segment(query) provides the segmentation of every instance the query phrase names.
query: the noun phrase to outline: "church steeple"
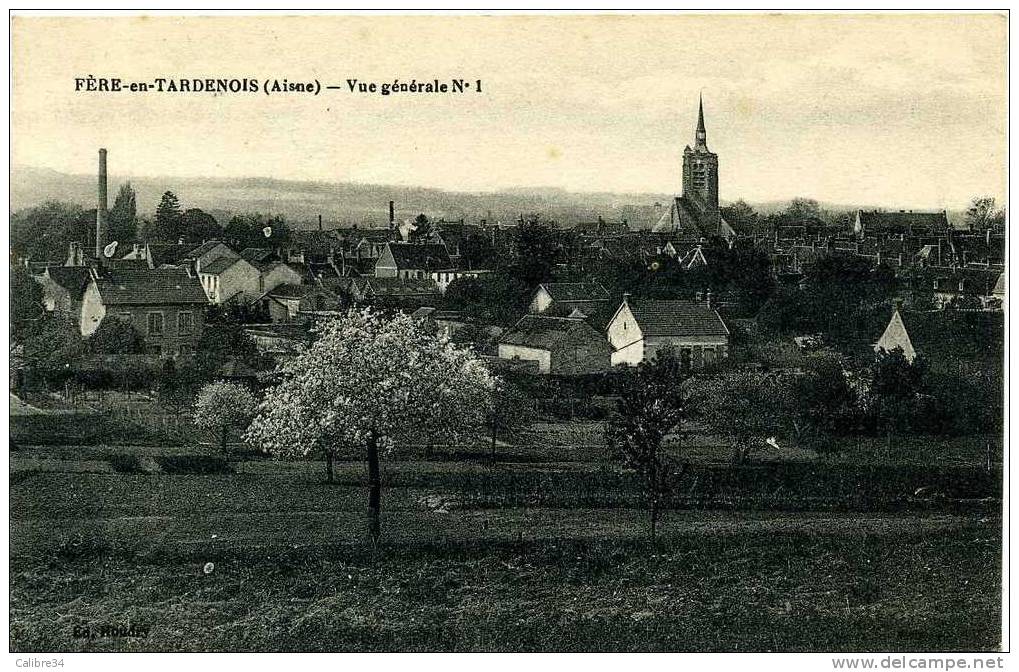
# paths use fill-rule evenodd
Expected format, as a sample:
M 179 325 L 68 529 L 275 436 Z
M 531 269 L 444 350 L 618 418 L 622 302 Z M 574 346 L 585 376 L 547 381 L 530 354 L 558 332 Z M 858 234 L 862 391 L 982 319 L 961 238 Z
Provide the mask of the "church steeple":
M 704 119 L 703 100 L 702 95 L 699 101 L 696 139 L 693 147 L 687 146 L 683 154 L 683 196 L 701 210 L 717 211 L 719 202 L 718 193 L 718 156 L 708 149 L 706 138 L 706 131 Z
M 706 140 L 706 133 L 704 121 L 703 102 L 703 98 L 701 94 L 699 102 L 699 108 L 695 147 L 699 149 L 707 149 Z

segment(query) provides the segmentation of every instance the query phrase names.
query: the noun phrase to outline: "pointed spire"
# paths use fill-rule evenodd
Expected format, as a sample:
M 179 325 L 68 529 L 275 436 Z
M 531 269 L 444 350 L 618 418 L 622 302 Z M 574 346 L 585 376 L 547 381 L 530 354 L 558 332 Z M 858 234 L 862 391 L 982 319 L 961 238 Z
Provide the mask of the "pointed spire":
M 706 138 L 706 133 L 704 121 L 703 102 L 703 97 L 701 93 L 699 101 L 698 121 L 695 142 L 695 148 L 700 149 L 707 149 Z

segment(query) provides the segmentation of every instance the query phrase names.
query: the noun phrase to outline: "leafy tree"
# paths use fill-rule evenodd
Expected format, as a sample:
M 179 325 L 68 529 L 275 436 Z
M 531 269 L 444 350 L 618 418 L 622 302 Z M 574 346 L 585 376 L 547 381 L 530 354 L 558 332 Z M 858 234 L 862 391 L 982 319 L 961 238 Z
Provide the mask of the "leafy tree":
M 662 442 L 667 435 L 676 431 L 680 424 L 687 416 L 687 406 L 682 387 L 683 373 L 680 361 L 670 348 L 659 350 L 654 359 L 640 364 L 631 387 L 625 391 L 618 403 L 617 413 L 612 417 L 606 428 L 606 438 L 613 457 L 641 475 L 650 524 L 650 537 L 652 544 L 656 543 L 658 521 L 661 509 L 687 468 L 663 451 Z
M 972 231 L 980 231 L 1003 227 L 1005 222 L 1004 210 L 996 207 L 996 200 L 992 197 L 984 196 L 973 199 L 965 215 L 965 222 Z
M 182 213 L 181 220 L 181 232 L 186 241 L 197 242 L 208 240 L 221 239 L 224 235 L 224 230 L 213 216 L 197 208 L 189 208 Z
M 41 286 L 23 266 L 11 266 L 9 275 L 10 279 L 9 291 L 11 336 L 16 339 L 23 337 L 35 321 L 39 320 L 45 312 L 43 305 L 43 294 Z
M 789 398 L 787 386 L 773 375 L 744 370 L 724 373 L 702 381 L 695 393 L 698 417 L 714 432 L 728 440 L 733 449 L 733 461 L 737 464 L 744 464 L 753 453 L 764 446 L 767 438 L 780 435 L 782 431 L 781 418 L 787 416 L 788 410 L 783 409 Z
M 425 214 L 422 213 L 416 216 L 413 223 L 415 227 L 411 234 L 411 238 L 419 240 L 427 239 L 433 233 L 433 227 L 430 220 Z
M 10 216 L 10 246 L 16 255 L 37 260 L 63 261 L 67 256 L 69 243 L 75 241 L 86 243 L 95 225 L 95 211 L 85 211 L 80 206 L 54 201 L 49 201 L 38 206 L 19 210 Z
M 369 536 L 374 545 L 380 538 L 381 487 L 380 459 L 395 448 L 396 437 L 414 435 L 453 437 L 481 426 L 495 382 L 475 354 L 431 335 L 406 314 L 385 315 L 366 309 L 352 311 L 319 327 L 318 338 L 307 350 L 281 364 L 277 372 L 280 382 L 269 388 L 245 437 L 250 442 L 279 457 L 325 453 L 330 480 L 334 455 L 343 450 L 367 461 Z
M 44 316 L 29 332 L 24 334 L 24 356 L 27 364 L 51 369 L 61 368 L 76 363 L 85 353 L 85 344 L 80 332 L 79 325 L 73 320 L 57 314 Z
M 242 307 L 211 306 L 208 310 L 205 327 L 196 346 L 196 358 L 199 371 L 207 378 L 212 377 L 218 369 L 230 360 L 239 361 L 256 370 L 263 368 L 263 358 L 254 342 L 244 331 Z
M 458 278 L 449 285 L 443 299 L 443 309 L 461 311 L 465 315 L 487 324 L 513 325 L 527 309 L 533 289 L 514 276 L 500 272 L 495 272 L 475 278 L 469 277 Z
M 171 233 L 172 238 L 174 234 L 179 235 L 181 230 L 181 223 L 182 211 L 180 203 L 176 195 L 170 191 L 166 191 L 162 196 L 160 202 L 157 207 L 155 217 L 155 225 L 159 230 L 167 233 Z
M 496 265 L 498 258 L 490 239 L 487 235 L 471 232 L 460 242 L 460 252 L 461 264 L 469 270 L 480 269 L 493 269 Z
M 134 326 L 128 321 L 114 317 L 108 316 L 101 321 L 98 327 L 86 340 L 86 349 L 89 354 L 99 355 L 136 354 L 144 352 L 145 347 L 144 338 Z
M 258 213 L 253 213 L 236 215 L 231 218 L 224 230 L 223 234 L 227 241 L 239 249 L 247 247 L 274 247 L 287 244 L 290 236 L 289 228 L 284 218 L 278 215 L 268 216 Z M 268 229 L 269 235 L 264 235 Z
M 513 264 L 513 272 L 515 276 L 532 288 L 538 284 L 551 280 L 557 264 L 562 260 L 563 252 L 556 231 L 549 225 L 541 221 L 538 217 L 533 216 L 519 223 L 516 231 Z
M 819 219 L 821 214 L 821 209 L 817 200 L 806 198 L 798 197 L 792 199 L 784 212 L 787 217 L 794 221 L 801 222 L 813 219 Z
M 752 232 L 757 229 L 759 221 L 759 216 L 755 209 L 744 200 L 740 199 L 730 205 L 726 212 L 726 218 L 733 227 L 738 233 L 748 232 Z
M 201 429 L 218 432 L 221 442 L 221 449 L 224 454 L 228 453 L 227 439 L 230 428 L 244 428 L 250 422 L 255 410 L 255 399 L 247 387 L 236 383 L 220 381 L 205 385 L 198 394 L 195 404 L 194 424 Z
M 791 408 L 794 428 L 801 442 L 819 451 L 830 450 L 834 444 L 832 437 L 851 430 L 860 401 L 856 392 L 847 378 L 844 363 L 837 353 L 830 351 L 821 351 L 808 358 L 805 374 L 792 382 L 793 403 Z
M 901 350 L 897 348 L 890 352 L 878 351 L 871 373 L 872 378 L 870 388 L 873 404 L 873 409 L 885 427 L 887 448 L 891 448 L 893 436 L 897 427 L 908 428 L 911 423 L 919 395 L 923 388 L 928 365 L 923 356 L 917 356 L 911 363 Z
M 123 244 L 135 240 L 137 236 L 137 215 L 136 194 L 130 182 L 121 185 L 112 207 L 109 212 L 109 232 L 110 240 L 115 240 Z
M 501 380 L 495 389 L 485 422 L 491 437 L 491 451 L 494 462 L 498 435 L 511 436 L 527 426 L 533 420 L 533 400 L 517 387 Z

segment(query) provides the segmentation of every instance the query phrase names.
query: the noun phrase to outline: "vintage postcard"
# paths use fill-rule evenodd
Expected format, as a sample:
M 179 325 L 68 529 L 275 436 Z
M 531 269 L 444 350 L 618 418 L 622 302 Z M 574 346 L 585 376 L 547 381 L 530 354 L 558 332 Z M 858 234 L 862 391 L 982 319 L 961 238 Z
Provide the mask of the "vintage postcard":
M 1000 668 L 1007 647 L 1003 509 L 1007 491 L 1005 424 L 1008 12 L 943 13 L 193 14 L 152 14 L 11 13 L 9 250 L 9 649 L 17 667 L 60 667 L 77 652 L 269 652 L 825 652 L 824 668 Z

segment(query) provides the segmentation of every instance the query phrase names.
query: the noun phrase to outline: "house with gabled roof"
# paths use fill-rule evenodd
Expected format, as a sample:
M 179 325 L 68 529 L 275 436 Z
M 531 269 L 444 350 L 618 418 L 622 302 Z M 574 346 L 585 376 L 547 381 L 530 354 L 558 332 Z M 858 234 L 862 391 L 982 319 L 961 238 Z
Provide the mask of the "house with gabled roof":
M 527 314 L 500 337 L 498 345 L 498 358 L 506 360 L 519 360 L 535 362 L 539 373 L 570 375 L 591 373 L 608 369 L 611 363 L 611 349 L 603 334 L 592 327 L 582 318 L 554 317 L 538 314 Z
M 568 310 L 579 309 L 583 312 L 590 313 L 611 301 L 608 291 L 599 283 L 544 283 L 539 285 L 532 298 L 529 308 L 529 313 L 543 313 L 554 305 Z
M 379 278 L 393 277 L 422 279 L 429 277 L 434 273 L 444 271 L 454 271 L 455 267 L 445 246 L 441 244 L 398 242 L 389 242 L 375 264 L 375 276 Z
M 197 264 L 198 268 L 197 275 L 211 302 L 215 304 L 220 304 L 232 301 L 246 303 L 259 295 L 258 290 L 260 286 L 261 271 L 238 255 L 222 255 L 206 263 Z
M 213 240 L 205 242 L 191 250 L 182 257 L 183 262 L 192 264 L 195 271 L 200 272 L 204 266 L 222 257 L 240 258 L 239 254 L 223 241 Z
M 375 278 L 432 279 L 440 290 L 443 294 L 451 283 L 462 277 L 477 277 L 489 271 L 483 270 L 460 270 L 450 256 L 445 245 L 433 243 L 389 242 L 374 265 Z
M 623 364 L 633 366 L 653 358 L 658 350 L 670 346 L 675 352 L 686 369 L 700 369 L 728 356 L 730 340 L 727 326 L 708 301 L 630 299 L 630 295 L 624 295 L 623 301 L 607 324 L 606 333 L 612 349 L 612 365 Z
M 272 323 L 282 323 L 294 321 L 303 316 L 309 317 L 338 311 L 341 307 L 340 299 L 335 293 L 319 285 L 303 284 L 281 284 L 265 293 L 253 302 L 264 310 Z
M 90 336 L 105 319 L 120 319 L 130 324 L 144 337 L 147 353 L 162 356 L 173 356 L 192 353 L 203 331 L 205 312 L 210 302 L 199 280 L 186 268 L 148 269 L 102 269 L 91 269 L 91 277 L 83 295 L 79 325 L 82 336 Z
M 43 305 L 48 312 L 64 316 L 79 321 L 82 302 L 85 291 L 91 279 L 91 271 L 88 267 L 50 266 L 44 270 L 42 274 L 34 277 L 37 282 L 41 285 L 43 294 Z
M 858 210 L 853 223 L 853 232 L 862 238 L 868 235 L 881 234 L 933 236 L 948 233 L 950 226 L 946 211 L 934 212 L 915 212 L 911 210 L 887 211 L 870 211 Z

